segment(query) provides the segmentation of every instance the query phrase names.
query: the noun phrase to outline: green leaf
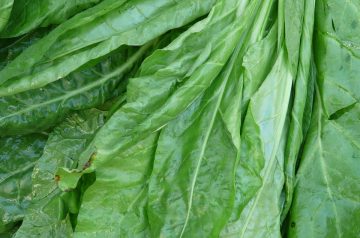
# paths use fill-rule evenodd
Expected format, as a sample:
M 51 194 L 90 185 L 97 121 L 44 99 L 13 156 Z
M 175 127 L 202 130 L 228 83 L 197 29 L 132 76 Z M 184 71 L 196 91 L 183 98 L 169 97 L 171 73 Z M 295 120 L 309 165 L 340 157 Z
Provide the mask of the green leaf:
M 28 136 L 6 137 L 0 138 L 0 234 L 11 228 L 17 222 L 22 220 L 26 209 L 29 205 L 31 192 L 31 175 L 36 162 L 42 154 L 47 137 L 41 134 L 33 134 Z
M 187 0 L 183 1 L 145 0 L 140 0 L 127 2 L 114 0 L 105 0 L 99 4 L 77 15 L 59 26 L 40 41 L 30 47 L 3 69 L 0 73 L 0 96 L 6 96 L 41 87 L 64 77 L 87 63 L 102 57 L 124 45 L 142 45 L 148 42 L 169 30 L 182 26 L 207 13 L 213 4 L 214 0 L 197 1 Z
M 146 52 L 147 47 L 135 53 L 135 49 L 129 48 L 124 48 L 114 52 L 111 56 L 92 67 L 74 72 L 68 76 L 58 81 L 39 89 L 31 90 L 11 96 L 0 98 L 0 125 L 3 135 L 20 134 L 24 134 L 44 130 L 52 127 L 72 111 L 90 108 L 101 104 L 110 98 L 119 95 L 125 90 L 126 83 L 125 79 L 134 72 L 130 70 L 139 59 L 141 59 Z
M 240 24 L 236 19 L 236 3 L 227 1 L 220 1 L 207 18 L 197 23 L 168 46 L 156 52 L 144 61 L 138 78 L 131 79 L 128 86 L 127 97 L 128 103 L 115 113 L 99 132 L 90 147 L 81 156 L 80 170 L 88 162 L 90 155 L 96 151 L 96 158 L 92 163 L 92 168 L 96 169 L 97 179 L 85 194 L 75 234 L 80 237 L 95 237 L 100 234 L 107 234 L 108 236 L 141 237 L 148 234 L 148 222 L 144 214 L 147 196 L 147 181 L 151 171 L 151 166 L 157 143 L 157 131 L 165 126 L 188 108 L 195 100 L 201 96 L 217 77 L 228 60 L 239 41 L 244 24 Z M 105 220 L 100 218 L 105 214 L 112 214 Z M 142 204 L 142 206 L 133 206 L 130 201 Z M 133 222 L 128 224 L 129 216 Z M 202 64 L 195 63 L 202 61 Z
M 282 9 L 284 13 L 284 31 L 286 48 L 289 59 L 289 61 L 293 75 L 296 75 L 297 71 L 298 71 L 299 59 L 301 48 L 301 42 L 309 42 L 308 40 L 304 41 L 302 37 L 304 29 L 306 32 L 308 25 L 310 31 L 312 27 L 305 23 L 305 18 L 314 19 L 308 13 L 305 9 L 305 5 L 314 4 L 313 1 L 299 0 L 280 0 L 284 2 L 284 8 Z
M 288 233 L 290 237 L 356 237 L 360 231 L 358 226 L 360 213 L 359 204 L 359 199 L 360 187 L 358 182 L 360 178 L 359 173 L 360 143 L 359 127 L 360 115 L 360 108 L 358 103 L 336 120 L 326 120 L 319 98 L 315 107 L 315 115 L 311 129 L 307 138 L 299 170 L 297 174 L 297 185 L 295 189 L 293 205 L 290 211 Z
M 360 73 L 360 2 L 356 0 L 241 0 L 80 0 L 76 1 L 54 0 L 0 0 L 0 237 L 140 237 L 239 237 L 243 238 L 314 237 L 355 237 L 359 234 L 360 200 L 359 170 L 360 146 L 360 87 L 358 81 Z M 37 159 L 27 152 L 39 148 Z M 34 142 L 43 140 L 42 147 Z
M 315 1 L 306 1 L 305 4 L 304 21 L 302 25 L 301 42 L 299 50 L 299 63 L 295 80 L 294 89 L 294 93 L 290 119 L 289 132 L 288 131 L 285 153 L 285 204 L 282 213 L 282 221 L 284 220 L 289 210 L 292 201 L 293 191 L 295 184 L 295 174 L 298 157 L 310 124 L 313 102 L 314 86 L 316 74 L 315 73 L 315 68 L 312 56 L 313 27 L 314 25 Z
M 245 115 L 249 102 L 251 98 L 261 85 L 269 72 L 274 63 L 274 59 L 276 56 L 276 45 L 277 29 L 275 24 L 271 29 L 268 35 L 264 38 L 258 41 L 251 45 L 244 56 L 242 64 L 243 68 L 244 82 L 244 89 L 242 101 L 242 115 Z
M 251 28 L 254 15 L 258 13 L 266 19 L 267 6 L 258 11 L 259 4 L 255 0 L 245 10 L 246 14 L 238 16 L 242 21 L 244 27 L 240 33 L 243 39 L 238 42 L 238 46 L 233 55 L 219 76 L 208 90 L 201 96 L 184 112 L 162 130 L 157 147 L 153 171 L 150 183 L 148 212 L 153 237 L 170 236 L 175 235 L 181 237 L 218 237 L 230 216 L 232 211 L 235 194 L 234 186 L 235 180 L 235 170 L 239 154 L 240 144 L 241 104 L 243 78 L 240 67 L 244 54 L 250 45 L 264 34 L 264 28 L 254 23 L 254 29 Z
M 95 109 L 91 109 L 82 112 L 74 113 L 58 126 L 54 130 L 50 135 L 43 154 L 36 164 L 32 177 L 32 195 L 30 205 L 28 209 L 23 223 L 15 237 L 69 237 L 72 232 L 72 227 L 70 222 L 71 216 L 75 216 L 78 211 L 78 204 L 81 197 L 81 190 L 64 193 L 57 187 L 57 181 L 63 178 L 56 176 L 56 172 L 59 167 L 63 167 L 72 168 L 77 165 L 77 159 L 79 155 L 93 137 L 95 133 L 104 123 L 104 112 Z M 92 177 L 88 177 L 88 181 L 84 181 L 85 184 L 92 181 Z
M 356 29 L 348 30 L 338 28 L 346 22 L 354 20 L 359 13 L 359 3 L 355 1 L 317 1 L 316 19 L 318 28 L 315 44 L 316 66 L 318 68 L 316 98 L 311 126 L 306 140 L 297 174 L 293 203 L 290 211 L 287 232 L 289 237 L 357 237 L 360 232 L 358 224 L 360 215 L 359 196 L 360 192 L 359 179 L 360 137 L 359 133 L 360 121 L 359 91 L 358 80 L 360 59 L 357 52 L 360 41 Z M 354 39 L 351 45 L 346 44 Z
M 239 105 L 241 97 L 241 86 L 242 80 L 236 72 L 240 69 L 235 66 L 238 60 L 235 52 L 233 58 L 208 90 L 201 96 L 185 111 L 163 129 L 158 142 L 155 157 L 154 166 L 150 180 L 148 213 L 152 237 L 172 236 L 187 237 L 217 237 L 231 213 L 234 196 L 234 175 L 233 171 L 237 156 L 240 130 Z M 228 93 L 233 90 L 233 94 Z
M 59 24 L 65 21 L 69 18 L 77 13 L 82 11 L 96 4 L 103 0 L 83 0 L 77 1 L 55 0 L 19 0 L 13 1 L 6 1 L 10 3 L 14 2 L 9 19 L 8 18 L 8 23 L 2 32 L 0 31 L 0 38 L 6 38 L 19 36 L 23 34 L 27 33 L 36 28 L 40 26 L 43 27 L 53 24 Z M 1 6 L 4 4 L 0 4 Z
M 319 82 L 322 93 L 322 97 L 327 99 L 323 101 L 323 109 L 328 119 L 344 108 L 347 108 L 360 100 L 358 77 L 360 70 L 360 26 L 358 26 L 360 15 L 360 2 L 351 0 L 345 2 L 337 0 L 330 1 L 317 1 L 316 24 L 318 25 L 317 40 L 315 45 L 316 49 L 315 55 L 319 74 Z
M 237 172 L 236 185 L 239 201 L 235 209 L 240 209 L 239 217 L 230 224 L 224 232 L 222 237 L 280 237 L 280 215 L 282 206 L 280 196 L 284 181 L 283 175 L 284 157 L 284 145 L 287 128 L 286 123 L 293 78 L 284 51 L 282 49 L 271 71 L 259 89 L 251 98 L 241 133 L 241 155 Z
M 43 28 L 27 34 L 20 37 L 8 39 L 0 39 L 0 70 L 1 70 L 8 64 L 24 51 L 27 48 L 33 44 L 34 44 L 48 33 L 49 29 L 47 28 Z
M 14 0 L 1 0 L 0 3 L 0 34 L 5 27 L 9 20 L 10 16 L 13 6 Z

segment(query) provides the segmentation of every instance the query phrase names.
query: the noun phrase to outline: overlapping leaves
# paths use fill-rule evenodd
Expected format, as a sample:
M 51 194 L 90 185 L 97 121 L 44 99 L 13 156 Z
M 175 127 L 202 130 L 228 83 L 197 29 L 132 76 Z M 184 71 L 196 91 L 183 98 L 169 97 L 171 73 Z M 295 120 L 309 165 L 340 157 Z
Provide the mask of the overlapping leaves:
M 0 74 L 0 163 L 4 164 L 0 186 L 0 232 L 7 236 L 12 235 L 23 221 L 14 237 L 299 237 L 356 237 L 358 233 L 359 195 L 359 97 L 357 79 L 359 72 L 359 1 L 291 0 L 199 0 L 195 1 L 153 0 L 114 0 L 54 1 L 0 0 Z

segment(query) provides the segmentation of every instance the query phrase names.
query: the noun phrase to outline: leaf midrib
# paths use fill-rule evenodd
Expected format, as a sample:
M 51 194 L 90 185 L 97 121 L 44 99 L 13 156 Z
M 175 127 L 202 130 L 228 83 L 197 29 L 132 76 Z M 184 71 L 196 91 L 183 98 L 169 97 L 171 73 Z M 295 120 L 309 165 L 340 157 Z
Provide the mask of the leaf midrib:
M 245 234 L 250 221 L 254 213 L 257 204 L 261 196 L 264 189 L 264 183 L 263 183 L 256 196 L 254 201 L 251 205 L 251 207 L 246 219 L 243 227 L 240 233 L 240 237 L 244 237 Z M 265 170 L 263 181 L 267 181 L 269 178 L 271 174 L 269 173 L 273 170 L 272 169 L 276 163 L 276 157 L 277 149 L 273 149 L 271 154 L 268 165 Z M 280 121 L 279 125 L 281 129 L 282 130 L 277 130 L 276 137 L 274 138 L 281 138 L 280 134 L 282 134 L 286 117 L 286 113 L 283 113 L 282 116 L 279 121 Z M 291 90 L 287 90 L 284 96 L 287 100 L 283 100 L 287 105 L 288 104 L 288 98 L 289 100 Z M 292 87 L 291 86 L 292 81 L 287 78 L 287 84 L 286 88 Z M 280 139 L 276 139 L 274 148 L 278 148 L 279 142 L 280 144 Z M 287 109 L 288 107 L 286 104 L 286 106 L 281 107 Z
M 231 67 L 227 69 L 223 83 L 221 86 L 222 87 L 219 93 L 210 123 L 209 124 L 208 130 L 206 132 L 203 145 L 202 145 L 194 175 L 191 185 L 190 193 L 189 197 L 188 208 L 184 224 L 180 234 L 180 238 L 182 238 L 189 220 L 191 208 L 192 208 L 192 203 L 195 186 L 198 175 L 202 161 L 204 157 L 205 152 L 210 136 L 212 130 L 214 126 L 217 114 L 220 112 L 220 106 L 222 101 L 226 86 L 229 80 L 232 70 L 233 69 L 235 60 L 241 48 L 242 47 L 238 46 L 237 47 L 229 63 Z
M 48 105 L 59 101 L 63 101 L 76 95 L 80 94 L 100 85 L 104 83 L 108 80 L 117 76 L 126 70 L 131 67 L 131 65 L 141 57 L 148 47 L 149 46 L 144 46 L 137 52 L 126 62 L 117 69 L 111 73 L 107 75 L 101 79 L 85 86 L 79 89 L 74 90 L 61 96 L 54 98 L 45 102 L 40 103 L 32 105 L 31 106 L 0 118 L 0 121 L 34 110 L 38 108 L 44 107 Z

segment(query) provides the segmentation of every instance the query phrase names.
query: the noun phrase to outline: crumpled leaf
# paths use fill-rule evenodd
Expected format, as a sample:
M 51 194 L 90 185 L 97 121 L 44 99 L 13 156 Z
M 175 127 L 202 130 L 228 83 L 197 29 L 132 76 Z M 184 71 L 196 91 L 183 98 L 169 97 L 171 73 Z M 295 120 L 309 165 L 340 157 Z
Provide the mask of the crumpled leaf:
M 32 194 L 29 208 L 27 210 L 23 223 L 16 234 L 15 238 L 26 237 L 69 237 L 72 233 L 72 228 L 71 219 L 78 213 L 79 200 L 83 191 L 79 190 L 70 191 L 64 194 L 58 187 L 57 182 L 63 178 L 56 176 L 57 167 L 64 167 L 71 168 L 77 165 L 77 160 L 78 156 L 91 140 L 98 129 L 105 123 L 105 113 L 96 109 L 92 109 L 81 112 L 74 113 L 58 126 L 54 130 L 50 135 L 45 147 L 44 153 L 37 162 L 32 175 Z M 83 186 L 87 187 L 87 183 L 93 182 L 92 176 L 88 176 L 83 182 Z
M 317 1 L 316 19 L 318 28 L 315 44 L 316 65 L 318 70 L 316 89 L 315 93 L 316 99 L 310 128 L 303 151 L 296 179 L 296 185 L 294 193 L 294 200 L 290 211 L 287 229 L 288 237 L 357 237 L 360 232 L 358 224 L 360 215 L 359 196 L 360 192 L 359 179 L 360 137 L 358 129 L 360 125 L 359 88 L 358 83 L 359 67 L 360 61 L 357 52 L 360 41 L 356 32 L 359 28 L 355 27 L 343 29 L 344 23 L 358 20 L 360 4 L 356 1 L 346 1 L 333 0 L 329 1 Z M 354 41 L 350 46 L 347 41 Z
M 309 4 L 314 1 L 298 0 L 280 0 L 283 4 L 284 8 L 278 11 L 283 11 L 284 15 L 284 32 L 286 48 L 289 59 L 289 63 L 291 66 L 291 70 L 294 76 L 298 70 L 299 58 L 300 53 L 301 55 L 301 42 L 305 42 L 307 43 L 310 41 L 305 41 L 301 38 L 304 33 L 304 29 L 306 31 L 308 26 L 305 22 L 305 17 L 309 21 L 313 20 L 313 15 L 309 14 L 309 12 L 305 10 L 305 5 Z M 311 25 L 308 29 L 312 29 Z M 312 8 L 313 12 L 315 10 Z
M 358 218 L 360 214 L 359 203 L 359 197 L 360 189 L 359 182 L 359 170 L 360 146 L 358 142 L 360 141 L 360 136 L 357 129 L 359 127 L 360 111 L 359 103 L 350 110 L 344 113 L 339 119 L 333 120 L 327 120 L 324 114 L 319 97 L 315 109 L 315 115 L 312 126 L 307 139 L 304 150 L 299 170 L 297 174 L 297 185 L 295 189 L 293 205 L 290 211 L 289 220 L 288 233 L 289 237 L 356 237 L 360 231 L 358 227 Z
M 267 36 L 262 39 L 256 42 L 250 46 L 248 50 L 244 56 L 242 64 L 244 77 L 244 87 L 242 101 L 242 116 L 244 116 L 251 98 L 261 85 L 270 71 L 273 65 L 276 51 L 276 44 L 277 30 L 276 23 Z
M 11 15 L 9 16 L 8 23 L 1 33 L 1 26 L 0 29 L 0 38 L 16 37 L 29 32 L 37 27 L 41 26 L 44 27 L 53 24 L 57 24 L 61 23 L 77 13 L 82 11 L 98 3 L 103 0 L 80 0 L 75 1 L 57 0 L 18 0 L 12 1 L 6 0 L 9 4 L 13 2 L 13 5 L 11 11 Z M 4 5 L 0 3 L 0 7 Z
M 41 131 L 52 127 L 72 111 L 90 108 L 102 104 L 107 100 L 120 94 L 125 90 L 126 82 L 126 78 L 135 71 L 130 71 L 134 64 L 146 53 L 145 49 L 137 52 L 132 48 L 124 48 L 114 52 L 111 56 L 92 67 L 72 73 L 68 76 L 60 80 L 39 89 L 31 90 L 11 96 L 5 97 L 0 97 L 0 125 L 3 135 L 20 134 L 24 134 Z
M 147 0 L 123 2 L 126 0 L 106 0 L 93 7 L 86 10 L 60 25 L 41 40 L 27 49 L 0 72 L 0 97 L 7 96 L 44 86 L 50 83 L 65 77 L 70 73 L 90 62 L 106 55 L 124 45 L 136 46 L 145 44 L 169 30 L 182 26 L 207 13 L 213 4 L 215 0 L 199 0 L 195 1 L 189 0 L 180 1 Z
M 251 99 L 249 105 L 243 126 L 241 138 L 242 142 L 241 149 L 241 155 L 237 172 L 237 191 L 241 198 L 240 203 L 238 206 L 241 210 L 240 216 L 229 229 L 226 233 L 225 237 L 280 237 L 280 221 L 281 205 L 280 196 L 283 186 L 284 140 L 286 133 L 286 120 L 293 78 L 286 61 L 285 51 L 281 51 L 271 71 L 259 89 Z
M 247 19 L 243 22 L 246 27 L 241 31 L 242 39 L 238 42 L 238 46 L 231 59 L 211 87 L 201 96 L 184 112 L 162 130 L 158 143 L 155 156 L 154 167 L 150 182 L 148 213 L 153 237 L 165 237 L 175 235 L 182 237 L 218 237 L 228 220 L 232 212 L 235 193 L 234 187 L 235 179 L 235 170 L 240 148 L 241 105 L 243 77 L 240 67 L 243 57 L 249 46 L 262 37 L 265 31 L 263 25 L 254 24 L 252 29 L 253 18 L 259 12 L 261 17 L 259 22 L 267 22 L 268 6 L 258 10 L 260 2 L 254 1 L 244 11 L 244 16 L 240 15 L 238 19 Z
M 78 1 L 50 0 L 1 0 L 0 24 L 6 27 L 4 38 L 0 39 L 0 136 L 26 134 L 45 130 L 41 135 L 51 135 L 44 153 L 36 165 L 32 180 L 32 193 L 19 216 L 6 206 L 7 214 L 15 215 L 0 226 L 3 232 L 0 236 L 9 237 L 14 233 L 26 215 L 16 237 L 222 237 L 264 238 L 295 237 L 356 237 L 360 231 L 358 227 L 360 213 L 358 177 L 360 100 L 358 79 L 360 66 L 359 36 L 360 2 L 356 0 L 241 0 L 82 0 Z M 5 35 L 13 30 L 15 39 Z M 36 11 L 31 11 L 35 6 L 42 6 Z M 65 123 L 55 125 L 65 118 Z
M 236 71 L 240 68 L 234 68 L 237 56 L 235 53 L 232 60 L 223 72 L 201 97 L 194 102 L 189 108 L 162 130 L 157 146 L 152 174 L 149 187 L 149 198 L 148 213 L 152 237 L 173 236 L 185 237 L 198 236 L 217 237 L 231 213 L 234 196 L 234 176 L 233 169 L 237 159 L 240 127 L 240 118 L 234 121 L 229 121 L 229 118 L 237 118 L 240 106 L 236 107 L 236 101 L 240 104 L 241 92 L 241 79 Z M 227 94 L 234 89 L 233 94 Z
M 31 192 L 31 175 L 36 162 L 42 154 L 45 143 L 47 139 L 47 135 L 37 134 L 33 134 L 26 136 L 4 137 L 0 138 L 0 237 L 3 232 L 8 230 L 18 222 L 22 220 L 26 209 L 29 205 Z
M 302 23 L 301 44 L 299 48 L 299 60 L 294 86 L 294 93 L 289 125 L 289 130 L 287 138 L 285 153 L 285 202 L 281 218 L 283 222 L 292 203 L 293 190 L 295 185 L 295 177 L 297 161 L 306 135 L 309 128 L 313 103 L 314 86 L 316 74 L 313 59 L 311 55 L 312 51 L 313 32 L 315 7 L 315 1 L 304 1 L 305 4 L 304 9 L 304 22 Z
M 156 52 L 144 61 L 138 78 L 131 79 L 128 86 L 127 97 L 128 103 L 115 113 L 99 132 L 91 145 L 81 156 L 80 169 L 88 162 L 90 155 L 96 152 L 96 156 L 91 164 L 97 175 L 97 180 L 88 190 L 85 194 L 75 232 L 77 237 L 95 237 L 101 233 L 110 236 L 141 237 L 147 234 L 148 223 L 143 216 L 146 203 L 142 202 L 143 207 L 133 207 L 130 201 L 144 201 L 147 197 L 143 197 L 143 189 L 147 190 L 147 180 L 150 173 L 157 140 L 157 131 L 185 110 L 209 87 L 225 65 L 240 39 L 240 33 L 243 26 L 236 21 L 236 11 L 231 14 L 226 14 L 228 9 L 236 10 L 236 3 L 227 1 L 220 1 L 207 18 L 197 23 L 168 46 Z M 105 220 L 100 218 L 105 214 L 112 214 Z M 209 37 L 213 32 L 217 32 L 216 37 Z M 193 51 L 194 44 L 198 45 L 197 51 Z M 128 225 L 128 217 L 132 218 L 132 223 Z M 197 64 L 200 60 L 203 64 Z M 113 193 L 114 189 L 118 193 Z

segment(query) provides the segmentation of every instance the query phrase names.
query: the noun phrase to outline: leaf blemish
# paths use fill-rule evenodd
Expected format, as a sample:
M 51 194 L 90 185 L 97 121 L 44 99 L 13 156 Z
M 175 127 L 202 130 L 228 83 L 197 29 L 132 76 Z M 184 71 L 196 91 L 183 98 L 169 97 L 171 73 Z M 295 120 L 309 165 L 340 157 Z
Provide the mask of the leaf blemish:
M 334 23 L 333 18 L 331 21 L 333 30 L 336 32 L 335 24 Z
M 90 160 L 88 161 L 84 164 L 83 169 L 84 170 L 90 167 L 91 165 L 91 161 Z
M 96 156 L 97 153 L 95 152 L 93 153 L 91 154 L 93 155 L 91 155 L 89 160 L 84 164 L 83 169 L 84 170 L 90 167 L 93 161 L 95 160 Z
M 60 176 L 59 175 L 55 175 L 54 178 L 55 182 L 59 182 L 60 180 Z

